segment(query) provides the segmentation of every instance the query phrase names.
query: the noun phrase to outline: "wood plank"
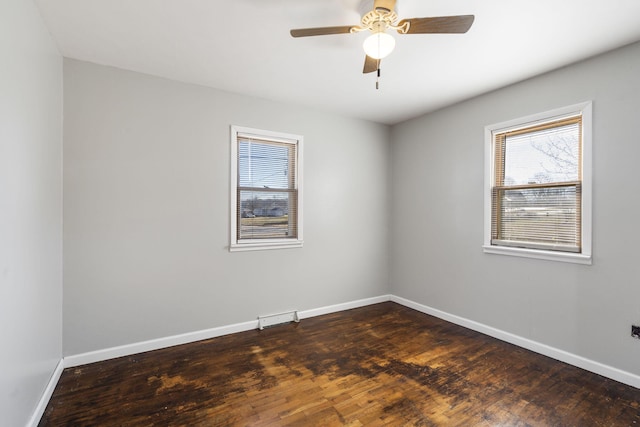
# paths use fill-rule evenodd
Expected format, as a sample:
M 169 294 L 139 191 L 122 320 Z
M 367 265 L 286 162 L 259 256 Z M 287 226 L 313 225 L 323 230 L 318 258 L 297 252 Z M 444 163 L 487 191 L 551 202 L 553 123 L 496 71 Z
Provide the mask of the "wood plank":
M 579 425 L 640 426 L 640 390 L 619 383 L 393 303 L 389 302 L 309 319 L 260 331 L 250 331 L 64 370 L 39 426 L 140 426 L 163 425 L 277 426 L 296 425 L 349 426 L 402 425 Z

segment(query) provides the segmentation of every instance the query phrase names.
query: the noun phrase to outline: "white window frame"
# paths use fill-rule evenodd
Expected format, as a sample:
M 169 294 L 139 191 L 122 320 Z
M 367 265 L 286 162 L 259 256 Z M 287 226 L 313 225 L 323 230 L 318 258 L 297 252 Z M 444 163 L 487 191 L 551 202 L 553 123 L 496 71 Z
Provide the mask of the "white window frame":
M 485 127 L 485 158 L 484 195 L 484 240 L 483 249 L 485 253 L 540 259 L 591 265 L 592 261 L 592 102 L 589 101 L 491 125 Z M 581 224 L 581 253 L 576 253 L 491 245 L 492 199 L 491 190 L 494 185 L 495 175 L 495 146 L 494 135 L 504 132 L 524 128 L 578 114 L 582 114 L 582 200 L 581 211 L 582 215 Z
M 231 156 L 230 169 L 231 173 L 230 186 L 230 243 L 229 248 L 230 252 L 294 248 L 303 247 L 303 176 L 302 171 L 303 149 L 303 136 L 279 132 L 270 131 L 232 125 L 230 134 L 231 148 Z M 295 173 L 297 189 L 297 238 L 273 239 L 238 240 L 237 235 L 238 228 L 237 213 L 238 159 L 238 135 L 253 137 L 281 143 L 297 145 L 297 158 L 295 164 Z

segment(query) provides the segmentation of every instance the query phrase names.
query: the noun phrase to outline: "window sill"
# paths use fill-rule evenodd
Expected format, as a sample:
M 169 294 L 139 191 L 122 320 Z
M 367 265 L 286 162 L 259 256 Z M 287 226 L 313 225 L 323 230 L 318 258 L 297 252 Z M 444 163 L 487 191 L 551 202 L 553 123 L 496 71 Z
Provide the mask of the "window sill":
M 261 241 L 257 242 L 235 243 L 231 244 L 229 248 L 230 252 L 254 251 L 261 250 L 286 249 L 295 248 L 299 248 L 303 246 L 303 241 L 299 240 L 293 241 Z
M 580 264 L 587 265 L 592 265 L 592 257 L 588 255 L 574 253 L 540 250 L 531 249 L 484 245 L 483 248 L 484 253 L 521 257 L 554 261 Z

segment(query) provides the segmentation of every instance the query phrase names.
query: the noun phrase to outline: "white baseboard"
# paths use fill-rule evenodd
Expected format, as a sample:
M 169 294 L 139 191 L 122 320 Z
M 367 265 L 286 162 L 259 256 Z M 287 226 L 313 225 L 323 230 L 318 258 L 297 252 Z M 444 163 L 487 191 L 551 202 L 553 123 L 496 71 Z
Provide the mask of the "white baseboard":
M 258 319 L 255 320 L 197 331 L 150 340 L 79 354 L 64 357 L 64 364 L 65 368 L 78 366 L 130 355 L 189 343 L 221 336 L 250 330 L 258 328 Z
M 64 368 L 73 367 L 131 355 L 143 352 L 155 350 L 198 341 L 249 330 L 258 329 L 258 319 L 255 320 L 218 327 L 135 343 L 64 357 Z M 364 299 L 308 310 L 298 312 L 299 319 L 303 319 L 373 304 L 391 300 L 390 294 L 381 296 Z
M 26 425 L 28 427 L 37 427 L 47 406 L 64 369 L 64 361 L 62 358 L 57 364 L 37 405 L 29 420 Z
M 301 311 L 298 314 L 300 319 L 303 319 L 332 313 L 366 306 L 383 302 L 390 301 L 392 296 L 390 295 L 383 295 L 381 296 L 357 300 L 313 309 Z
M 640 388 L 640 376 L 562 350 L 507 332 L 458 316 L 403 298 L 392 295 L 390 300 L 407 307 L 484 334 L 535 352 L 583 369 L 631 386 L 636 388 Z

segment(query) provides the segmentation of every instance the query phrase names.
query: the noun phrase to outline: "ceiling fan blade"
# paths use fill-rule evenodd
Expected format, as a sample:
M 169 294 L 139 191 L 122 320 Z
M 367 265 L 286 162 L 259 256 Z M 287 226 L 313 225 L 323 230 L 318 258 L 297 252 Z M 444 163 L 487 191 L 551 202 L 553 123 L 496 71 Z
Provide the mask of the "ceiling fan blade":
M 336 26 L 332 27 L 324 27 L 312 28 L 294 29 L 290 30 L 291 37 L 303 37 L 323 35 L 341 34 L 350 33 L 350 31 L 353 26 Z
M 398 24 L 400 26 L 407 22 L 409 23 L 409 28 L 406 34 L 446 33 L 466 33 L 474 22 L 474 15 L 460 15 L 458 16 L 432 17 L 426 18 L 413 18 L 401 20 Z
M 363 71 L 364 74 L 374 72 L 378 69 L 379 65 L 379 60 L 373 58 L 367 55 L 365 57 L 365 61 Z

